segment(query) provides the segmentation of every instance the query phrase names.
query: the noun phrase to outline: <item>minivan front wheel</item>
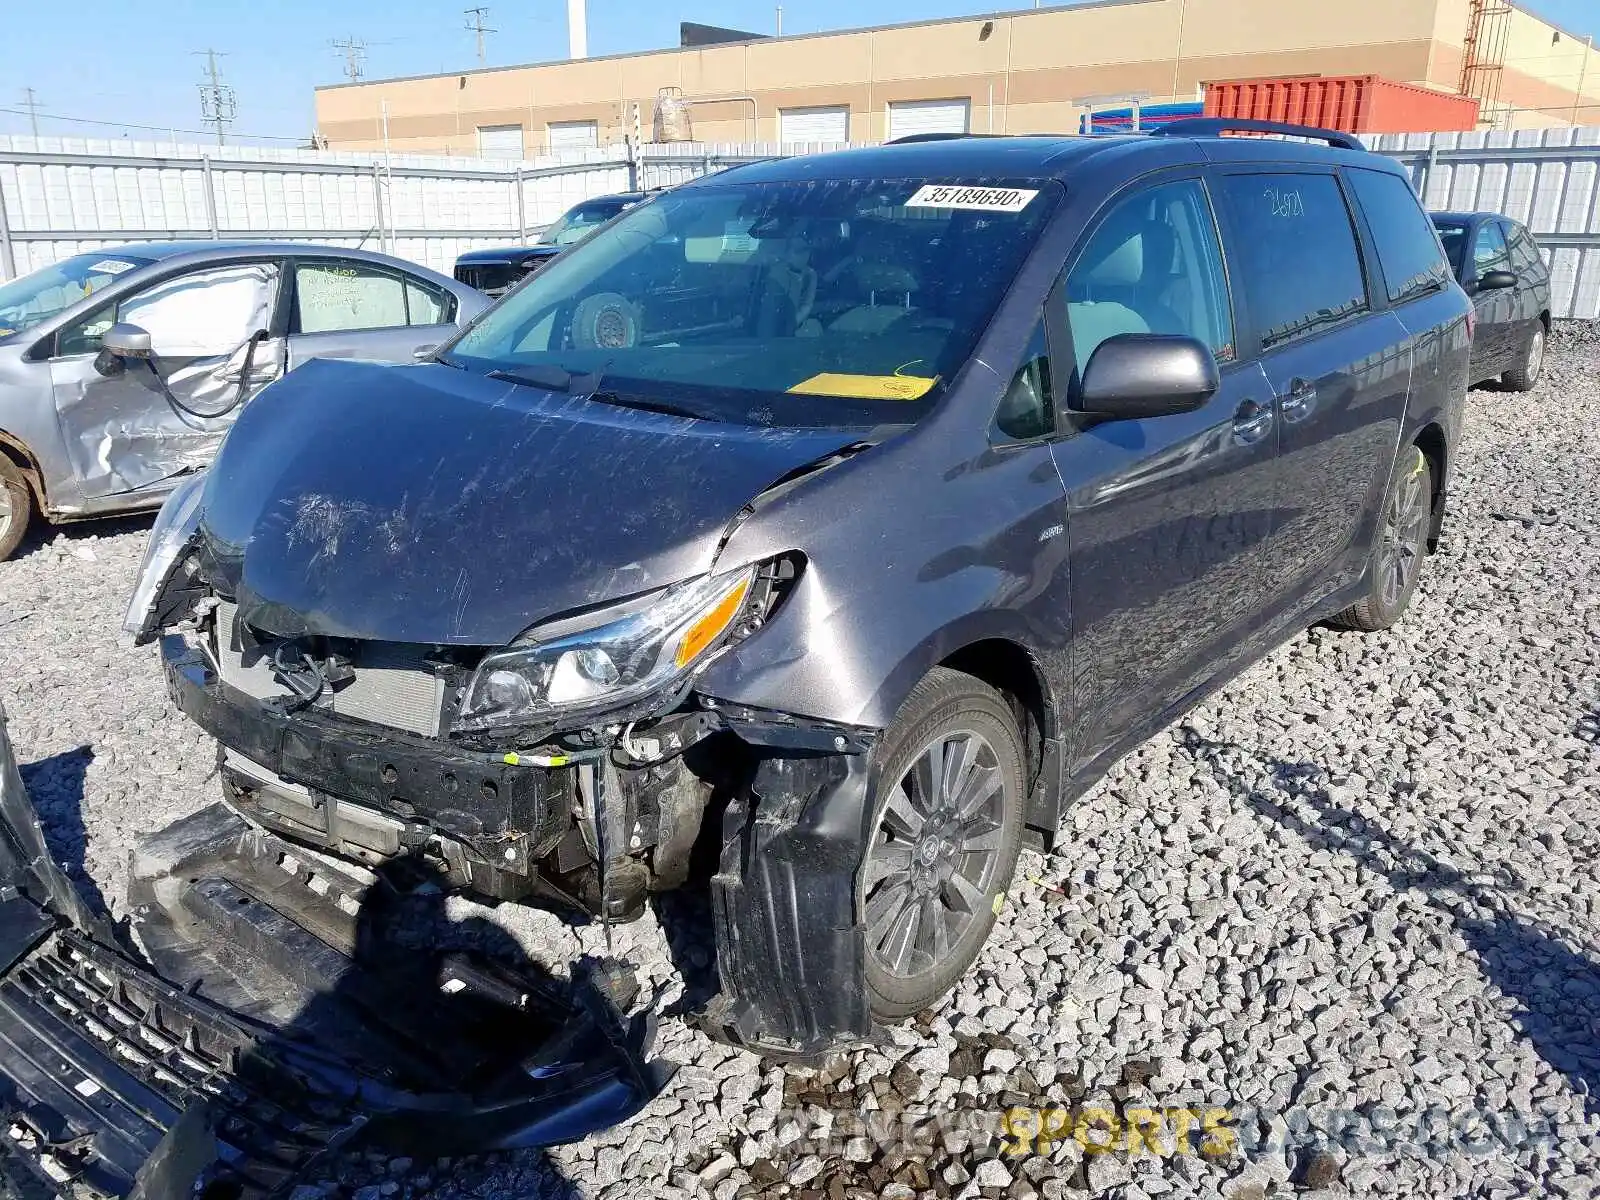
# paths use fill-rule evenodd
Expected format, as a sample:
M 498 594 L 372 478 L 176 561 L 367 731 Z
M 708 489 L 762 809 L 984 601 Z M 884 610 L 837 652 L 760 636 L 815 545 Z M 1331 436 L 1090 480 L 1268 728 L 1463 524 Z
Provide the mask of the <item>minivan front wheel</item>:
M 0 455 L 0 561 L 7 559 L 19 546 L 28 529 L 34 510 L 31 490 L 27 481 L 20 472 L 4 455 Z
M 1415 591 L 1428 549 L 1427 543 L 1432 516 L 1433 481 L 1431 464 L 1421 449 L 1414 445 L 1402 452 L 1385 501 L 1369 563 L 1366 595 L 1333 619 L 1333 625 L 1368 633 L 1389 628 L 1402 617 Z
M 897 1021 L 928 1007 L 964 976 L 991 932 L 1020 851 L 1026 783 L 1022 741 L 1015 718 L 999 694 L 971 676 L 937 667 L 910 694 L 881 744 L 878 804 L 857 892 L 867 940 L 866 980 L 871 1011 L 880 1021 Z

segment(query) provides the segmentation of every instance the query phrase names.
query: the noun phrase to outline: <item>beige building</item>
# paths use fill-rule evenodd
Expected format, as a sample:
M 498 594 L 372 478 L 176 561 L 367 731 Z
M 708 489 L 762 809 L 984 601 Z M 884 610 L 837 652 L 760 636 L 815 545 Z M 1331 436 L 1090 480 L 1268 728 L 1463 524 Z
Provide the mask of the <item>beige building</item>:
M 1376 75 L 1454 93 L 1462 85 L 1484 100 L 1485 124 L 1504 128 L 1600 122 L 1600 53 L 1583 39 L 1496 0 L 1100 0 L 1070 6 L 995 13 L 983 16 L 323 87 L 315 92 L 319 132 L 334 149 L 371 149 L 383 146 L 386 107 L 388 143 L 394 151 L 530 157 L 555 148 L 613 143 L 641 128 L 647 140 L 661 89 L 680 89 L 697 141 L 849 141 L 866 142 L 931 130 L 1009 133 L 1072 131 L 1092 98 L 1140 95 L 1149 103 L 1198 99 L 1207 80 L 1300 75 Z

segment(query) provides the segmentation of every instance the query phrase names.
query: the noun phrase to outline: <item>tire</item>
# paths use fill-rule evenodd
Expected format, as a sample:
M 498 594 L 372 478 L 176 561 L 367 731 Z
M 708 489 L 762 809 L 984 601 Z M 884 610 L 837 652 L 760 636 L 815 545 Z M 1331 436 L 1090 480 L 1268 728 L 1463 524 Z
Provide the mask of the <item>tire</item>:
M 937 667 L 909 694 L 879 748 L 878 797 L 857 888 L 859 910 L 867 929 L 866 982 L 871 1013 L 881 1022 L 900 1021 L 928 1007 L 962 979 L 989 936 L 1020 852 L 1026 794 L 1023 742 L 1013 714 L 999 694 L 969 675 Z M 940 789 L 933 777 L 933 764 L 963 764 L 952 793 Z M 960 808 L 968 808 L 967 822 L 960 821 Z
M 18 548 L 26 534 L 35 510 L 31 488 L 19 469 L 0 454 L 0 561 L 6 560 Z
M 1547 332 L 1542 319 L 1536 325 L 1522 351 L 1518 366 L 1505 372 L 1501 378 L 1504 385 L 1512 391 L 1527 392 L 1534 388 L 1542 375 L 1547 343 Z
M 1366 574 L 1367 594 L 1332 620 L 1336 627 L 1372 633 L 1392 626 L 1403 616 L 1415 591 L 1427 551 L 1427 538 L 1432 516 L 1433 476 L 1431 463 L 1415 444 L 1403 451 L 1385 500 Z

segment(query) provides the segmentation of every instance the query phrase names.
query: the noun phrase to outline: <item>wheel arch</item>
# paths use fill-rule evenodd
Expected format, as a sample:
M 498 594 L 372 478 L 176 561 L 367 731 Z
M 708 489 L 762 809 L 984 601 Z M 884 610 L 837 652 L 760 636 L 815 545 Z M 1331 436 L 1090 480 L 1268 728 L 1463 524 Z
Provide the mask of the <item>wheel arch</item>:
M 1430 422 L 1419 430 L 1412 443 L 1422 452 L 1429 464 L 1432 479 L 1431 518 L 1428 539 L 1428 553 L 1436 552 L 1441 534 L 1445 504 L 1446 471 L 1448 464 L 1448 445 L 1444 428 L 1437 422 Z
M 37 508 L 43 513 L 47 508 L 47 499 L 43 474 L 33 454 L 20 439 L 0 429 L 0 455 L 9 461 L 20 471 L 32 490 Z

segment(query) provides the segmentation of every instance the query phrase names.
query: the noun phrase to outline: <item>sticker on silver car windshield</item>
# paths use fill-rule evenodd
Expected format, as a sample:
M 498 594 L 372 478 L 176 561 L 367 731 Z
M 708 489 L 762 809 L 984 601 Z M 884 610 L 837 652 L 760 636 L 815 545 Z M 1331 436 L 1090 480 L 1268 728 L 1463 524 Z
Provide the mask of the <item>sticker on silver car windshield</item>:
M 89 266 L 88 273 L 93 274 L 104 274 L 117 275 L 133 269 L 136 264 L 117 259 L 103 259 Z
M 923 207 L 995 212 L 1020 212 L 1038 194 L 1038 190 L 952 185 L 924 185 L 904 203 L 904 207 L 912 208 Z

